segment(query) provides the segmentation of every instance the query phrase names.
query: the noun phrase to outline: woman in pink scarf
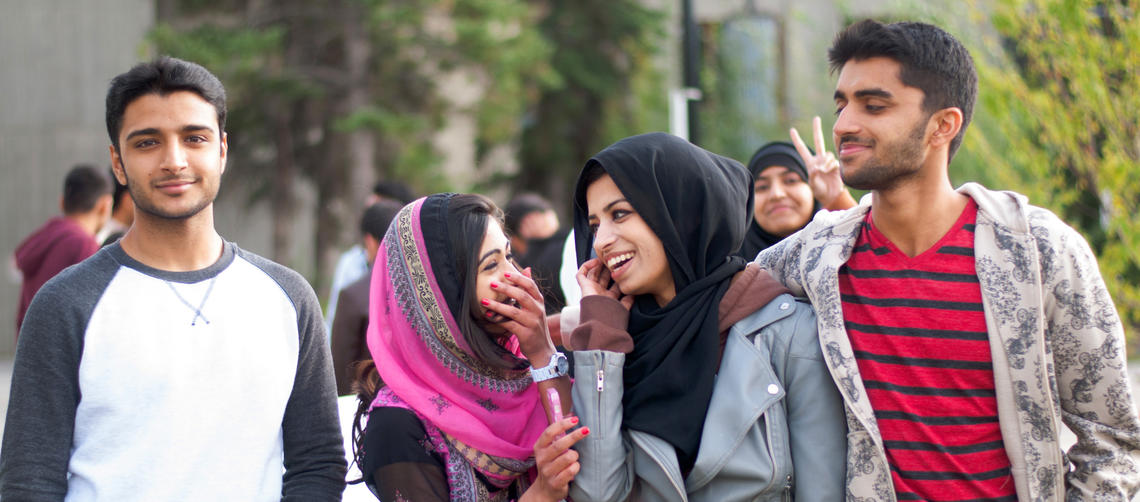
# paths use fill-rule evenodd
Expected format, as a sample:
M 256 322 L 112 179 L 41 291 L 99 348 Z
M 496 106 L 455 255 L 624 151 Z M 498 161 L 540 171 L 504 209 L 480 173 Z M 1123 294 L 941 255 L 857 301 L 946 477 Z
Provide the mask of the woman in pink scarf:
M 583 427 L 559 438 L 578 422 L 573 416 L 548 424 L 552 415 L 546 392 L 554 388 L 561 397 L 560 413 L 570 413 L 570 392 L 564 356 L 556 353 L 545 324 L 542 295 L 528 273 L 517 270 L 501 225 L 502 213 L 489 199 L 479 195 L 436 194 L 404 206 L 387 231 L 373 267 L 367 340 L 376 367 L 358 381 L 362 403 L 356 419 L 354 445 L 365 483 L 383 501 L 439 501 L 558 500 L 566 496 L 568 483 L 578 471 L 577 454 L 568 448 L 589 432 Z M 368 411 L 367 426 L 360 430 L 362 412 Z M 535 456 L 542 460 L 542 471 L 535 469 Z

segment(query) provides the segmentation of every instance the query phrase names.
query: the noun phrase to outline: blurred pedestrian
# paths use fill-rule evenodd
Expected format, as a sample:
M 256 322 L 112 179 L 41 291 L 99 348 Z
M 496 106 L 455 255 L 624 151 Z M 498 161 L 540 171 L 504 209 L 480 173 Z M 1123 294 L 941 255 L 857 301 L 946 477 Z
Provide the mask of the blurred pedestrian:
M 371 265 L 363 247 L 360 243 L 356 243 L 338 257 L 330 287 L 330 291 L 325 318 L 326 327 L 331 335 L 332 326 L 335 318 L 340 292 L 350 284 L 367 275 Z M 412 190 L 405 184 L 398 181 L 387 180 L 374 183 L 371 193 L 365 200 L 364 209 L 383 200 L 393 201 L 402 206 L 410 202 L 414 197 Z
M 96 252 L 99 247 L 94 237 L 105 224 L 111 211 L 111 180 L 95 166 L 83 164 L 73 167 L 65 177 L 60 205 L 63 215 L 52 218 L 25 239 L 16 249 L 14 259 L 22 277 L 21 293 L 16 321 L 18 333 L 27 310 L 34 296 L 46 282 L 67 267 L 82 261 Z
M 559 270 L 562 264 L 562 249 L 570 229 L 561 227 L 556 211 L 547 199 L 533 193 L 523 193 L 512 198 L 505 208 L 505 229 L 510 238 L 512 252 L 521 266 L 531 268 L 533 277 L 543 294 L 546 313 L 551 314 L 559 312 L 566 303 L 565 296 L 558 279 Z
M 109 169 L 110 177 L 113 183 L 111 215 L 106 224 L 95 237 L 102 247 L 120 239 L 134 220 L 134 205 L 126 185 L 118 182 L 115 178 L 113 169 Z
M 371 274 L 367 273 L 341 291 L 337 304 L 336 319 L 332 324 L 331 348 L 338 395 L 352 394 L 352 384 L 355 378 L 355 366 L 357 362 L 371 359 L 366 342 L 366 335 L 368 323 L 368 303 Z M 360 226 L 362 243 L 370 269 L 374 261 L 382 239 L 391 221 L 402 207 L 398 202 L 391 200 L 381 200 L 368 207 L 362 216 Z

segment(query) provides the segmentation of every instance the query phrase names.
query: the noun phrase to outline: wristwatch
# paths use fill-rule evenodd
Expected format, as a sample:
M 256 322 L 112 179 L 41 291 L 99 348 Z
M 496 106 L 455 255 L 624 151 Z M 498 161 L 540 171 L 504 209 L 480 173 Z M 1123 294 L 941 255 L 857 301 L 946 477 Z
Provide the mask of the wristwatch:
M 566 356 L 563 353 L 555 351 L 546 366 L 540 368 L 530 367 L 530 373 L 534 382 L 540 382 L 564 376 L 568 374 L 569 364 Z

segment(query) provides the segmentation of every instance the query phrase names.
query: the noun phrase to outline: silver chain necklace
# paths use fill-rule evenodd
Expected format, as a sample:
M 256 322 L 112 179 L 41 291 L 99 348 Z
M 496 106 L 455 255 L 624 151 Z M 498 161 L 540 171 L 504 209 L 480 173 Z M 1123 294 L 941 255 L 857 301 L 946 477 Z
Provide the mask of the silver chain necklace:
M 196 308 L 181 295 L 170 281 L 163 280 L 179 300 L 188 308 L 193 311 L 195 315 L 192 319 L 191 326 L 195 326 L 199 317 L 208 325 L 211 322 L 203 315 L 201 311 L 211 292 L 217 276 L 211 279 L 206 291 L 201 300 L 197 308 Z

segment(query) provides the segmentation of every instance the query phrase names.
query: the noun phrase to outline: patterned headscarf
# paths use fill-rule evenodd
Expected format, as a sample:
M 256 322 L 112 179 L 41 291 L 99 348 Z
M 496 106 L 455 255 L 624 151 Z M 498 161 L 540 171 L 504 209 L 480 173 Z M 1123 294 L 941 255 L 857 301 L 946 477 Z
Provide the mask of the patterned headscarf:
M 447 208 L 454 194 L 437 194 L 412 202 L 400 211 L 383 238 L 373 270 L 370 294 L 370 319 L 366 340 L 384 386 L 371 405 L 401 407 L 413 411 L 424 424 L 433 448 L 445 458 L 453 500 L 481 500 L 482 487 L 471 471 L 476 470 L 498 487 L 508 486 L 533 466 L 533 444 L 546 426 L 546 418 L 534 384 L 526 369 L 500 369 L 482 362 L 469 347 L 454 318 L 453 309 L 461 286 L 448 240 Z M 507 349 L 519 356 L 517 341 L 512 338 Z

